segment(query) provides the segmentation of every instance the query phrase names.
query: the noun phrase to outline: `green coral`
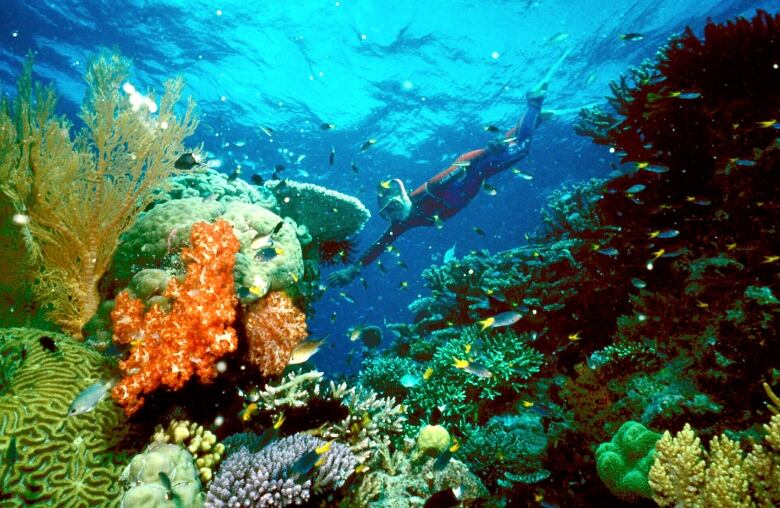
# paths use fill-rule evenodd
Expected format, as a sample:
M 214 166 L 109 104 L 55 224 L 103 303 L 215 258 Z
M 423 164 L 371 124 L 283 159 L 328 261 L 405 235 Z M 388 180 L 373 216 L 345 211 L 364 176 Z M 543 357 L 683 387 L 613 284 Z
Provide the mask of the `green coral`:
M 535 483 L 549 477 L 550 472 L 543 468 L 542 461 L 548 441 L 540 416 L 530 410 L 519 414 L 492 417 L 485 426 L 472 428 L 467 431 L 467 435 L 461 448 L 461 456 L 487 485 L 498 485 L 509 488 L 514 483 Z
M 393 356 L 389 357 L 381 356 L 374 356 L 364 360 L 358 379 L 359 384 L 369 388 L 384 396 L 394 397 L 400 400 L 408 393 L 408 389 L 402 386 L 401 379 L 405 374 L 409 374 L 420 377 L 421 369 L 419 365 L 409 358 Z
M 155 190 L 155 205 L 168 201 L 189 198 L 200 198 L 204 200 L 212 200 L 222 202 L 238 201 L 251 204 L 255 204 L 273 211 L 278 211 L 278 204 L 272 192 L 267 188 L 260 186 L 255 186 L 241 179 L 229 180 L 227 175 L 210 168 L 202 171 L 184 173 L 171 178 L 165 187 Z
M 111 365 L 104 357 L 67 336 L 34 329 L 10 328 L 0 330 L 0 347 L 24 349 L 26 356 L 11 377 L 10 387 L 0 398 L 0 449 L 7 450 L 10 437 L 15 437 L 19 457 L 6 479 L 7 488 L 0 496 L 2 506 L 112 506 L 117 503 L 121 491 L 116 482 L 124 462 L 121 452 L 133 429 L 126 420 L 123 411 L 109 398 L 98 403 L 93 411 L 76 416 L 66 417 L 71 402 L 85 388 L 98 381 L 106 381 L 111 375 Z M 43 336 L 52 337 L 57 349 L 54 353 L 43 348 L 38 339 Z
M 161 442 L 154 442 L 146 448 L 143 453 L 137 454 L 121 473 L 120 481 L 125 491 L 121 501 L 121 508 L 173 508 L 182 507 L 201 508 L 204 504 L 204 495 L 201 490 L 201 485 L 192 455 L 180 445 L 169 444 Z M 170 480 L 170 487 L 164 484 L 161 478 L 163 474 Z
M 597 473 L 613 494 L 624 500 L 631 501 L 635 500 L 639 497 L 652 498 L 653 493 L 648 481 L 648 473 L 653 464 L 655 445 L 661 437 L 659 433 L 651 431 L 641 424 L 633 421 L 628 421 L 623 424 L 610 442 L 602 443 L 596 450 Z

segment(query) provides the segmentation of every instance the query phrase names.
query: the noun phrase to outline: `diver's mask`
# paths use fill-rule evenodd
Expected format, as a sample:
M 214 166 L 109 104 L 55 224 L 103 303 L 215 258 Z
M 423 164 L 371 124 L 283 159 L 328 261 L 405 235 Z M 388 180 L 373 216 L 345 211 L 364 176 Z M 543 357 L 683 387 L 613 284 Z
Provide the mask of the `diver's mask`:
M 381 182 L 378 187 L 378 198 L 380 210 L 380 216 L 384 219 L 391 222 L 400 222 L 405 220 L 410 215 L 412 204 L 403 184 L 400 179 L 394 179 L 388 182 Z

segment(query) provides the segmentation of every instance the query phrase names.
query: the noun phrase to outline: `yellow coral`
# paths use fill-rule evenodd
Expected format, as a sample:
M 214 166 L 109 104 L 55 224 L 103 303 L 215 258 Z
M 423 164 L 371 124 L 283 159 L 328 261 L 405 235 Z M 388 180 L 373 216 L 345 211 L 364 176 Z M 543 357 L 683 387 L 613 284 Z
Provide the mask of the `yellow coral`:
M 158 425 L 152 438 L 153 442 L 169 443 L 182 445 L 192 455 L 198 468 L 201 481 L 206 484 L 212 479 L 214 471 L 224 455 L 225 449 L 223 443 L 217 443 L 217 438 L 211 431 L 205 430 L 202 425 L 184 420 L 180 421 L 173 419 L 165 429 Z
M 674 437 L 667 431 L 656 445 L 655 461 L 649 472 L 648 480 L 655 493 L 654 500 L 661 506 L 684 506 L 688 508 L 731 508 L 776 506 L 780 501 L 780 415 L 774 415 L 769 424 L 765 425 L 767 446 L 757 445 L 745 456 L 738 443 L 723 435 L 715 437 L 710 443 L 709 452 L 704 450 L 699 439 L 688 425 Z
M 117 56 L 100 56 L 90 64 L 86 75 L 89 91 L 80 113 L 85 127 L 71 139 L 70 122 L 54 114 L 56 99 L 53 89 L 36 86 L 33 94 L 30 59 L 19 82 L 19 92 L 15 102 L 3 101 L 0 116 L 0 197 L 21 215 L 19 233 L 27 255 L 27 270 L 37 300 L 48 307 L 47 317 L 75 336 L 80 336 L 82 326 L 94 313 L 99 302 L 97 283 L 106 270 L 119 237 L 151 201 L 153 189 L 177 172 L 173 164 L 183 150 L 182 140 L 193 132 L 197 122 L 192 117 L 194 105 L 191 101 L 182 118 L 177 118 L 173 111 L 184 85 L 180 79 L 167 82 L 156 114 L 146 108 L 134 108 L 120 87 L 128 80 L 129 63 Z

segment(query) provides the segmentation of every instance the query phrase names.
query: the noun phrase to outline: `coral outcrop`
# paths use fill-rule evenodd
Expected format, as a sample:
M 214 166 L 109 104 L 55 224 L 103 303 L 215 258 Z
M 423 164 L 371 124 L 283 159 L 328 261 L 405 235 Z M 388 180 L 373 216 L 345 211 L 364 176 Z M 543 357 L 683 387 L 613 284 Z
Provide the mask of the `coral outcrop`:
M 225 446 L 217 441 L 217 436 L 198 423 L 173 419 L 166 428 L 158 425 L 152 438 L 153 442 L 177 444 L 183 446 L 194 458 L 201 482 L 205 485 L 213 479 L 213 474 L 225 454 Z
M 237 301 L 233 284 L 233 271 L 234 257 L 240 246 L 229 223 L 217 220 L 213 225 L 198 222 L 192 226 L 191 247 L 183 249 L 182 257 L 187 266 L 184 281 L 171 278 L 164 295 L 172 300 L 170 312 L 165 312 L 156 304 L 146 311 L 142 302 L 123 292 L 118 297 L 111 315 L 114 323 L 114 339 L 117 344 L 131 346 L 130 355 L 119 363 L 124 376 L 112 390 L 114 398 L 130 416 L 143 405 L 143 395 L 152 392 L 162 385 L 175 390 L 180 388 L 196 373 L 202 382 L 209 383 L 216 375 L 215 362 L 223 355 L 236 349 L 237 338 L 233 323 L 235 319 Z

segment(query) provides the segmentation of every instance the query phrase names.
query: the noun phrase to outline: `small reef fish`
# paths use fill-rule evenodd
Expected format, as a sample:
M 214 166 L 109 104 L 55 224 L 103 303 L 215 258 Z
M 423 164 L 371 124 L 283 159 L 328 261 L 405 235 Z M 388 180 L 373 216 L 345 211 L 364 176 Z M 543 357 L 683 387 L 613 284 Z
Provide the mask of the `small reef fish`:
M 389 180 L 385 180 L 380 182 L 380 187 L 384 189 L 390 189 L 391 185 L 391 181 Z
M 405 388 L 412 388 L 416 387 L 420 385 L 420 379 L 418 376 L 408 373 L 403 375 L 400 379 L 400 384 Z
M 58 351 L 58 347 L 56 343 L 52 337 L 44 335 L 45 336 L 40 336 L 38 340 L 41 347 L 48 352 L 53 353 Z
M 246 422 L 250 420 L 259 410 L 258 404 L 255 402 L 251 402 L 244 408 L 240 414 L 242 422 Z
M 635 184 L 627 189 L 625 192 L 628 194 L 634 194 L 639 193 L 646 189 L 646 186 L 643 184 Z
M 426 381 L 432 377 L 434 371 L 433 368 L 429 367 L 430 368 L 427 368 L 423 374 L 422 378 Z
M 285 170 L 285 166 L 281 164 L 277 164 L 274 168 L 274 172 L 272 174 L 272 179 L 276 180 L 279 179 L 279 174 L 283 171 Z M 277 187 L 277 191 L 281 190 L 281 186 Z
M 634 287 L 638 289 L 642 289 L 646 287 L 647 283 L 644 281 L 638 278 L 633 278 L 632 277 L 631 282 Z
M 250 402 L 257 402 L 260 397 L 260 391 L 256 385 L 248 392 L 244 392 L 240 387 L 237 387 L 237 392 L 245 401 Z
M 582 332 L 578 331 L 569 335 L 568 334 L 568 339 L 573 342 L 575 342 L 581 340 L 580 333 Z
M 407 281 L 403 281 L 399 283 L 399 289 L 403 290 L 407 290 L 409 287 L 409 282 Z
M 768 256 L 764 256 L 764 258 L 762 262 L 762 264 L 770 264 L 776 262 L 780 260 L 780 256 L 776 255 L 766 255 Z
M 237 179 L 242 173 L 242 169 L 241 167 L 237 167 L 228 177 L 228 181 L 233 181 Z
M 616 257 L 619 253 L 618 249 L 617 249 L 613 247 L 608 247 L 606 248 L 600 248 L 596 249 L 596 252 L 603 255 L 610 257 Z
M 568 38 L 570 34 L 567 32 L 563 31 L 557 33 L 550 37 L 548 41 L 549 43 L 554 44 L 560 43 L 564 41 Z
M 657 230 L 649 233 L 648 235 L 650 239 L 656 238 L 665 239 L 670 239 L 679 236 L 680 232 L 678 230 L 669 228 L 671 229 Z
M 483 378 L 488 378 L 492 377 L 492 373 L 485 367 L 483 365 L 476 362 L 470 362 L 466 360 L 460 359 L 453 357 L 454 361 L 452 365 L 457 368 L 465 371 L 478 377 Z
M 333 166 L 335 161 L 335 156 L 336 152 L 335 151 L 335 147 L 332 146 L 331 151 L 330 150 L 328 161 L 330 166 Z
M 478 226 L 474 226 L 473 229 L 473 231 L 477 234 L 481 236 L 486 236 L 485 232 L 480 228 Z
M 295 462 L 291 468 L 291 470 L 294 474 L 299 476 L 299 480 L 307 477 L 312 470 L 320 466 L 324 463 L 324 456 L 331 448 L 333 441 L 328 441 L 322 445 L 304 454 Z
M 324 340 L 309 340 L 299 343 L 292 352 L 288 365 L 295 365 L 303 363 L 309 360 L 312 356 L 318 352 L 325 341 Z
M 257 186 L 260 186 L 264 184 L 264 180 L 262 176 L 259 174 L 253 174 L 250 178 L 251 183 Z
M 96 406 L 106 395 L 109 390 L 117 383 L 117 379 L 112 379 L 106 382 L 96 382 L 86 388 L 79 393 L 72 402 L 67 412 L 67 416 L 74 416 L 86 413 L 92 411 Z
M 352 170 L 355 174 L 359 173 L 359 168 L 355 163 L 353 160 L 350 164 L 350 166 Z
M 626 33 L 619 35 L 620 40 L 631 41 L 639 41 L 644 39 L 643 35 L 639 33 L 635 33 L 631 32 L 633 33 Z
M 284 251 L 281 247 L 268 246 L 261 249 L 256 253 L 255 258 L 256 260 L 265 261 L 265 262 L 270 261 L 274 259 L 279 255 L 283 255 Z
M 686 196 L 686 201 L 687 201 L 696 205 L 701 206 L 708 206 L 712 204 L 711 200 L 702 197 L 692 196 Z
M 253 250 L 258 250 L 264 247 L 273 245 L 272 237 L 279 233 L 284 225 L 284 221 L 279 221 L 274 227 L 271 232 L 265 235 L 257 235 L 251 242 L 249 247 Z
M 732 162 L 739 166 L 744 167 L 753 167 L 757 165 L 756 161 L 747 159 L 731 159 L 731 163 Z
M 672 98 L 676 98 L 686 100 L 692 100 L 700 98 L 702 95 L 697 92 L 691 92 L 676 91 L 668 93 L 668 97 Z
M 320 129 L 324 131 L 333 129 L 335 126 L 334 124 L 330 123 L 323 123 L 320 125 Z
M 376 139 L 370 138 L 372 139 L 369 139 L 362 145 L 360 150 L 363 152 L 367 150 L 376 143 Z
M 512 169 L 512 173 L 522 179 L 529 181 L 533 179 L 532 175 L 519 169 Z
M 272 138 L 274 130 L 271 128 L 267 126 L 259 125 L 260 130 L 264 133 L 270 138 Z
M 522 318 L 522 314 L 520 312 L 512 311 L 507 311 L 477 322 L 483 331 L 488 328 L 496 328 L 510 326 L 512 325 Z
M 456 255 L 456 244 L 454 244 L 446 251 L 445 252 L 443 258 L 443 263 L 448 263 L 454 260 Z
M 499 132 L 499 128 L 493 125 L 486 125 L 483 129 L 487 132 L 494 133 Z
M 776 119 L 770 119 L 772 120 L 761 121 L 757 122 L 756 125 L 762 128 L 778 128 L 778 124 Z
M 2 477 L 0 477 L 0 491 L 5 491 L 5 482 L 8 475 L 13 469 L 18 459 L 18 453 L 16 445 L 16 436 L 11 436 L 3 460 L 5 467 L 3 471 Z
M 354 304 L 355 302 L 354 298 L 353 298 L 349 295 L 343 291 L 340 291 L 339 294 L 340 297 L 349 303 Z
M 437 472 L 442 470 L 446 468 L 450 461 L 453 455 L 459 448 L 459 442 L 455 440 L 454 444 L 447 449 L 440 453 L 434 463 L 433 470 Z
M 638 168 L 646 171 L 658 174 L 662 174 L 668 172 L 669 168 L 666 166 L 661 165 L 649 164 L 645 163 L 645 165 Z
M 257 444 L 254 448 L 259 451 L 264 448 L 272 442 L 279 438 L 280 434 L 279 430 L 285 420 L 284 414 L 280 414 L 276 421 L 274 423 L 272 427 L 264 431 L 260 436 Z
M 181 155 L 174 163 L 174 168 L 182 170 L 188 170 L 193 168 L 193 167 L 201 165 L 201 164 L 198 160 L 193 154 L 188 152 Z
M 497 195 L 497 189 L 486 181 L 487 180 L 483 180 L 481 186 L 482 190 L 488 195 L 493 196 Z
M 436 213 L 432 218 L 435 226 L 437 229 L 441 229 L 444 227 L 444 223 L 440 216 Z

